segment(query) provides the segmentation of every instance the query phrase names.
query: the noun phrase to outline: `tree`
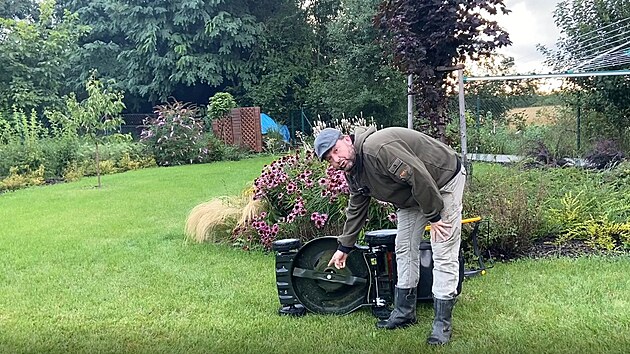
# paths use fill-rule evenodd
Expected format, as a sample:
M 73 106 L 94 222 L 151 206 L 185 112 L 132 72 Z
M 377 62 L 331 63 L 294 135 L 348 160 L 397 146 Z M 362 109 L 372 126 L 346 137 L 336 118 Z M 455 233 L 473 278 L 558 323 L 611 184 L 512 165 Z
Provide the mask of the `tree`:
M 257 82 L 247 89 L 246 101 L 263 107 L 275 116 L 285 117 L 304 106 L 313 116 L 317 114 L 323 119 L 340 118 L 342 114 L 374 116 L 378 123 L 386 125 L 398 124 L 404 119 L 405 95 L 405 79 L 390 65 L 381 59 L 382 46 L 376 41 L 378 33 L 371 23 L 379 0 L 317 0 L 299 4 L 288 1 L 276 16 L 265 23 L 266 30 L 258 47 L 263 66 Z
M 598 55 L 604 55 L 601 59 L 609 65 L 589 70 L 605 69 L 610 70 L 629 69 L 630 65 L 622 60 L 613 60 L 605 56 L 606 52 L 625 42 L 630 31 L 630 3 L 626 0 L 564 0 L 558 4 L 554 13 L 555 22 L 564 36 L 558 43 L 558 51 L 553 52 L 543 47 L 548 63 L 559 70 L 565 70 L 568 64 L 584 63 Z M 630 79 L 626 76 L 603 77 L 570 78 L 569 82 L 578 93 L 580 107 L 593 114 L 583 115 L 585 126 L 591 134 L 591 139 L 615 139 L 626 149 L 630 150 L 630 90 Z M 624 49 L 628 50 L 627 43 Z
M 37 22 L 30 19 L 0 18 L 0 111 L 9 112 L 12 106 L 26 112 L 36 108 L 40 113 L 44 107 L 59 106 L 62 102 L 61 97 L 65 92 L 65 72 L 69 67 L 69 57 L 76 48 L 79 37 L 87 31 L 86 27 L 77 24 L 77 16 L 68 12 L 60 16 L 53 14 L 54 0 L 47 0 L 40 3 L 39 12 Z
M 448 120 L 446 112 L 446 87 L 453 84 L 448 80 L 449 72 L 437 71 L 438 67 L 450 67 L 470 59 L 475 60 L 481 57 L 490 55 L 494 49 L 511 44 L 508 33 L 501 29 L 496 22 L 483 17 L 484 13 L 495 14 L 499 11 L 505 14 L 509 13 L 502 0 L 427 0 L 423 1 L 409 0 L 387 0 L 382 3 L 374 23 L 381 29 L 382 41 L 387 43 L 393 55 L 393 62 L 404 74 L 414 74 L 414 92 L 416 96 L 416 106 L 419 118 L 416 122 L 416 126 L 428 125 L 425 130 L 443 140 L 445 136 L 445 126 Z
M 74 122 L 76 126 L 84 136 L 94 143 L 95 147 L 95 165 L 97 173 L 98 187 L 101 188 L 100 161 L 99 146 L 108 138 L 108 134 L 118 130 L 120 126 L 124 122 L 120 115 L 125 106 L 123 102 L 123 93 L 115 90 L 111 88 L 113 83 L 104 83 L 96 78 L 96 74 L 94 71 L 92 75 L 88 80 L 86 84 L 86 88 L 88 96 L 85 100 L 78 102 L 74 93 L 70 94 L 67 98 L 66 103 L 69 114 L 68 119 Z
M 232 109 L 236 108 L 237 106 L 236 102 L 231 94 L 227 93 L 220 92 L 217 93 L 210 99 L 208 107 L 208 116 L 210 119 L 210 121 L 217 119 L 225 118 L 230 113 Z
M 263 31 L 262 20 L 271 15 L 278 7 L 275 0 L 254 1 L 196 0 L 159 0 L 148 2 L 144 0 L 103 0 L 97 1 L 75 0 L 64 0 L 63 6 L 78 12 L 84 23 L 95 23 L 95 30 L 83 45 L 80 57 L 92 59 L 80 64 L 82 74 L 95 67 L 106 77 L 115 78 L 124 91 L 144 98 L 152 102 L 165 101 L 168 97 L 184 91 L 192 91 L 202 87 L 205 95 L 200 101 L 206 102 L 213 89 L 231 86 L 247 86 L 256 81 L 256 68 L 261 64 L 253 50 Z M 104 54 L 107 61 L 99 60 L 99 54 Z
M 341 4 L 339 15 L 327 25 L 332 59 L 321 80 L 314 80 L 309 91 L 311 101 L 321 102 L 336 119 L 343 114 L 373 116 L 376 122 L 385 126 L 400 125 L 405 122 L 406 97 L 405 99 L 406 80 L 388 61 L 382 60 L 383 46 L 377 41 L 378 32 L 371 23 L 380 0 L 346 0 Z
M 0 3 L 0 18 L 16 19 L 37 18 L 38 15 L 37 10 L 38 6 L 34 0 L 2 0 Z
M 299 1 L 278 1 L 277 13 L 265 21 L 264 30 L 255 48 L 255 57 L 259 58 L 263 64 L 259 66 L 256 76 L 258 80 L 247 87 L 242 87 L 244 92 L 234 92 L 236 96 L 240 93 L 244 97 L 239 102 L 252 105 L 260 106 L 274 117 L 286 117 L 292 112 L 299 110 L 308 98 L 308 89 L 311 79 L 320 68 L 316 66 L 315 53 L 315 35 L 308 21 L 308 12 Z

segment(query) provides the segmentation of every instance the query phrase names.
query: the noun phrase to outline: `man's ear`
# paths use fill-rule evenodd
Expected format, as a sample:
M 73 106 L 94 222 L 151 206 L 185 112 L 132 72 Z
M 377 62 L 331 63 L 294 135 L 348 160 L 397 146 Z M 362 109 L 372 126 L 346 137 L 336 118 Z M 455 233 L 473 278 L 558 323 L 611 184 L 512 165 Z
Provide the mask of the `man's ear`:
M 344 135 L 342 139 L 347 143 L 351 144 L 352 146 L 352 140 L 350 136 L 348 135 Z

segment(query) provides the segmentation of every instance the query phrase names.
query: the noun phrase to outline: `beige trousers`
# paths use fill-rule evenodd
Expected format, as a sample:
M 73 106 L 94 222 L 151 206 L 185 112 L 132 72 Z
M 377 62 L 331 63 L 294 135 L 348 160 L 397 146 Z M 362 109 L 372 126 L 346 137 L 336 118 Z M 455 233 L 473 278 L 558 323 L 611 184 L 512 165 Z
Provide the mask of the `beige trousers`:
M 434 262 L 432 292 L 435 299 L 449 300 L 457 296 L 457 287 L 459 280 L 459 255 L 461 239 L 462 202 L 466 178 L 466 170 L 462 167 L 461 171 L 450 182 L 439 190 L 444 203 L 444 207 L 440 214 L 443 222 L 451 225 L 449 238 L 442 242 L 431 242 L 433 262 Z M 398 223 L 395 249 L 398 281 L 397 279 L 397 287 L 406 289 L 416 287 L 419 281 L 420 271 L 419 246 L 424 233 L 424 229 L 428 222 L 420 207 L 400 209 L 397 212 Z

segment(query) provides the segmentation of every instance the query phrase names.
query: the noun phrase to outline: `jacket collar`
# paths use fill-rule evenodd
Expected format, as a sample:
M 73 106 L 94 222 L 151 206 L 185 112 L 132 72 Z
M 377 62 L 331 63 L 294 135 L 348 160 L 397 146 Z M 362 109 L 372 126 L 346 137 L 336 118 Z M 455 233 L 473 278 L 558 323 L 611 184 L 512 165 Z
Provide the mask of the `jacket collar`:
M 354 144 L 353 144 L 356 154 L 355 163 L 352 169 L 347 174 L 354 175 L 358 175 L 362 172 L 363 168 L 363 144 L 367 137 L 376 132 L 376 127 L 372 126 L 366 127 L 360 126 L 355 128 L 354 133 Z

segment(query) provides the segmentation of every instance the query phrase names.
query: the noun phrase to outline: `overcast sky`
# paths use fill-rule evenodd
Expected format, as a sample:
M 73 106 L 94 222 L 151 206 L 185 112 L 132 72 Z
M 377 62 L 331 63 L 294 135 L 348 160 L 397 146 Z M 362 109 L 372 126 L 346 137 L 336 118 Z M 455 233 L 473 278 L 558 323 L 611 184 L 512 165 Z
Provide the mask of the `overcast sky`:
M 534 72 L 538 73 L 550 71 L 542 66 L 543 55 L 536 50 L 536 44 L 542 44 L 555 49 L 555 44 L 560 35 L 559 31 L 555 25 L 553 18 L 553 12 L 557 4 L 561 0 L 503 0 L 509 10 L 513 10 L 508 16 L 500 16 L 496 19 L 502 27 L 509 33 L 511 41 L 513 42 L 512 46 L 498 50 L 499 53 L 515 58 L 518 73 L 527 73 Z

